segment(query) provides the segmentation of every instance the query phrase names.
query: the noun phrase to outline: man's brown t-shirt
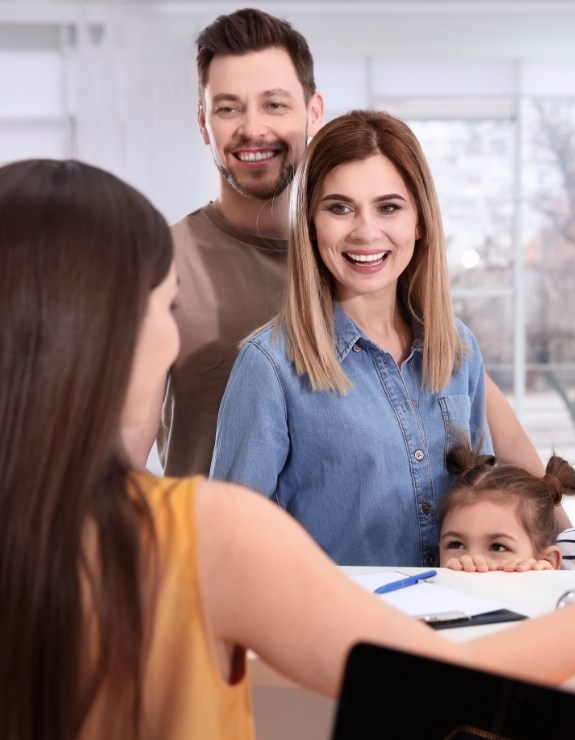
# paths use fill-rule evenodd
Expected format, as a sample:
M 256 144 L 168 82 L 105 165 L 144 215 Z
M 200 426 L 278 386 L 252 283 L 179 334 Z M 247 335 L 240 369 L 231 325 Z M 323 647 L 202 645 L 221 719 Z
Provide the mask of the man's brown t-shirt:
M 264 237 L 237 229 L 220 216 L 211 204 L 190 214 L 172 227 L 176 264 L 180 285 L 178 299 L 179 307 L 175 313 L 181 336 L 180 354 L 168 377 L 157 441 L 159 455 L 166 475 L 173 476 L 208 474 L 214 445 L 218 409 L 241 340 L 277 313 L 282 296 L 286 272 L 287 244 L 285 240 Z

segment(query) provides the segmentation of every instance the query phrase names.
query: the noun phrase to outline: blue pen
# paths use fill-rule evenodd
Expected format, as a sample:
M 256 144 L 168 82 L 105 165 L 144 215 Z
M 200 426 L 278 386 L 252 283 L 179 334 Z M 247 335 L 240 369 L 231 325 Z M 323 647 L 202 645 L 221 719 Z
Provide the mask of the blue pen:
M 425 580 L 437 575 L 437 570 L 430 570 L 419 574 L 414 575 L 395 581 L 383 585 L 374 590 L 374 594 L 384 594 L 390 592 L 416 584 L 421 580 Z

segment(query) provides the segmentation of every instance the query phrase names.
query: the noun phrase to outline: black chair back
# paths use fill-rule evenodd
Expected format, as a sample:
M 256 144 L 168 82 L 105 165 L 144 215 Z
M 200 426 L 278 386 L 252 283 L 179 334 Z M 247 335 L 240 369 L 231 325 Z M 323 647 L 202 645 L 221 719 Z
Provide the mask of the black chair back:
M 350 651 L 335 718 L 332 740 L 393 740 L 401 738 L 408 740 L 545 740 L 566 740 L 575 738 L 575 694 L 500 676 L 374 645 L 359 644 Z

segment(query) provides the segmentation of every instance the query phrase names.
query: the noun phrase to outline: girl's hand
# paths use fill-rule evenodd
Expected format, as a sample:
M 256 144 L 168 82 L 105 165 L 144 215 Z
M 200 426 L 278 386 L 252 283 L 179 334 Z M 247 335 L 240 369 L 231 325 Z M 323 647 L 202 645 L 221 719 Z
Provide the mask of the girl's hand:
M 487 559 L 481 555 L 473 556 L 465 554 L 459 557 L 452 557 L 446 562 L 445 567 L 456 571 L 475 572 L 483 572 L 494 571 L 500 569 L 500 564 L 491 559 Z
M 554 568 L 548 560 L 538 560 L 531 558 L 532 559 L 520 560 L 512 560 L 501 564 L 498 570 L 502 570 L 506 572 L 522 572 L 532 570 L 550 570 Z
M 533 570 L 549 570 L 553 569 L 553 565 L 547 560 L 525 559 L 513 559 L 502 562 L 480 556 L 464 555 L 460 557 L 452 557 L 446 562 L 445 567 L 456 571 L 475 572 L 503 571 L 506 572 L 523 572 Z

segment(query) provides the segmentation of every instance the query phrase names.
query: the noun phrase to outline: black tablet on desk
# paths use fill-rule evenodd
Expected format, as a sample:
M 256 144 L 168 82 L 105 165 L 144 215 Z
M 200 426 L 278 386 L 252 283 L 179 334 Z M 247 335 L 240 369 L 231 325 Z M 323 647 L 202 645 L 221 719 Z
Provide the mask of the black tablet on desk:
M 336 715 L 332 740 L 415 740 L 569 740 L 575 738 L 575 694 L 500 676 L 374 645 L 359 644 L 350 651 Z

